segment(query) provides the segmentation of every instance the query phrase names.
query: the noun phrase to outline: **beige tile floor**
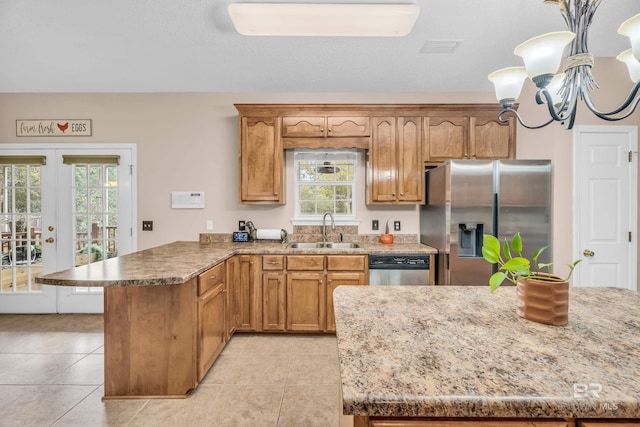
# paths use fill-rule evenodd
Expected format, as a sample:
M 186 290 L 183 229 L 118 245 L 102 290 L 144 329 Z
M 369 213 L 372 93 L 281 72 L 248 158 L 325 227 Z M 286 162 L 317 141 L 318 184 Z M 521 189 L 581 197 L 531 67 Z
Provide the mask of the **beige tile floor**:
M 339 368 L 335 336 L 323 335 L 293 335 L 235 334 L 197 389 L 187 399 L 119 400 L 102 401 L 103 389 L 103 324 L 101 315 L 0 315 L 0 427 L 61 426 L 272 426 L 336 427 L 345 421 L 339 419 Z

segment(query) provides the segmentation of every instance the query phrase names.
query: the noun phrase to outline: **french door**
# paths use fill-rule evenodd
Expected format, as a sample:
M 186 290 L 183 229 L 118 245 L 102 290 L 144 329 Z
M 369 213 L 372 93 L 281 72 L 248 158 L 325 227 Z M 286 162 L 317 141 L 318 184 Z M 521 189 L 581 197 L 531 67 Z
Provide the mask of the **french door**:
M 87 264 L 91 264 L 133 251 L 136 245 L 135 218 L 135 167 L 136 157 L 135 144 L 1 144 L 0 149 L 0 229 L 2 233 L 2 268 L 0 272 L 0 313 L 68 313 L 73 312 L 94 313 L 103 311 L 103 288 L 54 287 L 35 283 L 36 276 Z

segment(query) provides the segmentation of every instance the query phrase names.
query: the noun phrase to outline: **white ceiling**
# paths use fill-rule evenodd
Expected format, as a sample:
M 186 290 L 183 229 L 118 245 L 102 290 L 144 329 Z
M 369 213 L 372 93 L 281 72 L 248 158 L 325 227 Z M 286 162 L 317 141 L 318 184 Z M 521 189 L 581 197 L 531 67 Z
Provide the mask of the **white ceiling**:
M 492 87 L 485 77 L 496 69 L 522 63 L 512 52 L 515 46 L 526 39 L 545 32 L 563 30 L 565 26 L 557 6 L 543 4 L 543 0 L 349 0 L 350 3 L 415 3 L 422 9 L 411 35 L 399 38 L 249 37 L 236 34 L 226 11 L 229 0 L 0 0 L 0 92 L 418 92 L 491 91 Z M 595 56 L 614 56 L 629 47 L 628 39 L 617 34 L 616 30 L 622 21 L 640 12 L 640 0 L 603 0 L 590 31 L 589 46 Z M 437 41 L 452 40 L 463 42 L 454 54 L 425 54 L 420 51 L 427 40 Z M 341 0 L 313 0 L 328 3 Z

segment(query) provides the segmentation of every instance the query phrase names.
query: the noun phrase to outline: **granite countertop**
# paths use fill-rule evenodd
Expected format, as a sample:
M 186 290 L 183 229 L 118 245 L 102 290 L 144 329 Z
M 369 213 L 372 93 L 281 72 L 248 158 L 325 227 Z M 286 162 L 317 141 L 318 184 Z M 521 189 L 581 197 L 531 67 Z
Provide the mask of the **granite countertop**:
M 611 288 L 571 288 L 569 323 L 565 326 L 549 326 L 522 319 L 515 314 L 515 287 L 503 287 L 491 294 L 488 287 L 440 286 L 338 287 L 334 294 L 334 300 L 342 384 L 344 414 L 398 417 L 481 417 L 640 418 L 640 294 L 634 291 Z
M 381 253 L 417 253 L 434 254 L 438 251 L 429 246 L 418 244 L 397 244 L 387 245 L 371 243 L 364 243 L 361 249 L 287 249 L 286 244 L 262 242 L 238 243 L 205 243 L 184 241 L 171 243 L 98 262 L 38 277 L 35 282 L 50 285 L 100 287 L 123 286 L 169 285 L 183 283 L 232 256 L 238 254 L 283 254 L 287 255 L 304 254 L 358 254 Z

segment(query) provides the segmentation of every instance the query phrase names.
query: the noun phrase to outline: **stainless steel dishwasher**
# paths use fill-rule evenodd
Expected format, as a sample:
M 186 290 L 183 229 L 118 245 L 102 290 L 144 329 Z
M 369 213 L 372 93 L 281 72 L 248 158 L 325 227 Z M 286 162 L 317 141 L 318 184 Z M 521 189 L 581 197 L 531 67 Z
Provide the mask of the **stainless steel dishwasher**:
M 390 285 L 429 285 L 430 254 L 369 254 L 369 286 Z

